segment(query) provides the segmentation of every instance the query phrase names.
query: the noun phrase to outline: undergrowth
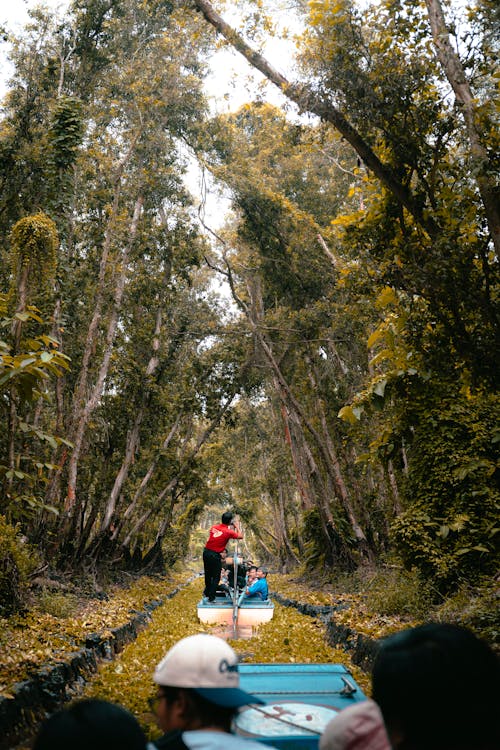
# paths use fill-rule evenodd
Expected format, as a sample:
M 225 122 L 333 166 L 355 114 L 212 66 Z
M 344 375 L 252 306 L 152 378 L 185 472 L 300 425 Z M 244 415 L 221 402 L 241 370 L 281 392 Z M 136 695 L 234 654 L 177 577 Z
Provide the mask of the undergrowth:
M 378 568 L 360 568 L 352 573 L 324 573 L 322 577 L 312 582 L 310 573 L 299 569 L 292 575 L 271 577 L 273 589 L 290 599 L 315 605 L 325 605 L 339 607 L 334 616 L 335 622 L 346 625 L 356 631 L 374 638 L 380 638 L 402 629 L 427 621 L 453 622 L 470 628 L 495 648 L 500 649 L 500 581 L 486 577 L 477 585 L 463 584 L 454 593 L 444 597 L 415 570 L 407 571 L 397 565 L 393 564 Z

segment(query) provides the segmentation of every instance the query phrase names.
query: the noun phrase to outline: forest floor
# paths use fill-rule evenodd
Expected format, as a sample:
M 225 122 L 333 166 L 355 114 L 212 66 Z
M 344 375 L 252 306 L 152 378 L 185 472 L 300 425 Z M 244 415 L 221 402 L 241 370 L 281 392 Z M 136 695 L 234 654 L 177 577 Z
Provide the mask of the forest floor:
M 142 611 L 147 603 L 164 598 L 194 575 L 195 569 L 184 568 L 181 572 L 173 572 L 167 577 L 144 577 L 122 576 L 120 583 L 109 584 L 104 588 L 95 585 L 95 581 L 60 579 L 54 589 L 47 580 L 33 596 L 30 608 L 23 613 L 9 618 L 0 618 L 0 696 L 10 697 L 13 685 L 32 676 L 40 669 L 64 660 L 83 645 L 89 636 L 96 633 L 105 636 L 111 629 L 126 624 L 133 614 Z M 464 592 L 431 611 L 422 592 L 415 588 L 414 583 L 396 571 L 385 572 L 365 572 L 363 578 L 356 581 L 344 579 L 334 583 L 289 575 L 271 574 L 269 580 L 271 591 L 301 603 L 341 607 L 335 614 L 335 622 L 371 638 L 379 638 L 428 619 L 462 622 L 476 630 L 494 645 L 498 644 L 500 628 L 498 624 L 498 593 L 489 588 L 487 594 L 478 590 L 474 598 L 470 592 Z M 331 661 L 333 655 L 322 653 L 323 646 L 327 648 L 324 635 L 317 631 L 325 626 L 313 618 L 305 618 L 289 608 L 277 607 L 281 614 L 268 626 L 263 626 L 253 641 L 259 640 L 258 648 L 249 641 L 244 643 L 244 649 L 255 649 L 260 661 Z M 159 659 L 171 640 L 204 629 L 193 616 L 195 605 L 201 594 L 202 580 L 198 579 L 157 611 L 152 618 L 163 616 L 157 612 L 165 612 L 167 620 L 162 627 L 162 639 L 153 656 Z M 355 674 L 366 690 L 368 680 L 354 667 Z M 300 627 L 295 630 L 294 616 L 303 618 Z M 349 659 L 343 651 L 336 659 L 345 663 Z M 306 630 L 311 625 L 314 635 Z

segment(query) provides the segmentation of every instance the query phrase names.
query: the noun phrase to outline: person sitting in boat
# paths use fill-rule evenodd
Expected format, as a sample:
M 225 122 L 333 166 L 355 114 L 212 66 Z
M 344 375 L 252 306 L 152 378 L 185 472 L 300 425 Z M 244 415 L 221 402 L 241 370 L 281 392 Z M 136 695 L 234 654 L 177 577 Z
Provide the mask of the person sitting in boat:
M 184 638 L 176 643 L 157 666 L 153 678 L 159 689 L 154 704 L 159 726 L 166 733 L 152 745 L 160 750 L 263 750 L 260 743 L 230 733 L 231 726 L 239 708 L 250 704 L 264 704 L 262 700 L 239 689 L 238 656 L 225 640 L 210 634 L 198 634 Z
M 267 578 L 268 570 L 263 567 L 258 567 L 256 573 L 256 579 L 245 588 L 244 595 L 249 598 L 258 598 L 262 600 L 267 600 L 269 596 Z
M 222 564 L 221 573 L 219 584 L 216 591 L 218 592 L 222 592 L 225 594 L 229 594 L 229 588 L 228 577 L 230 566 L 228 562 L 227 554 L 227 549 L 224 549 L 221 554 L 221 560 Z
M 234 572 L 235 560 L 237 565 L 237 586 L 239 590 L 243 590 L 246 585 L 246 581 L 247 567 L 245 562 L 240 558 L 236 556 L 227 558 L 228 578 L 228 584 L 230 588 L 234 588 Z
M 256 579 L 257 581 L 257 570 L 258 570 L 257 566 L 253 564 L 249 566 L 246 578 L 246 586 L 250 586 Z
M 220 580 L 222 565 L 222 561 L 221 554 L 226 547 L 226 543 L 231 539 L 244 539 L 238 522 L 231 511 L 227 511 L 222 514 L 221 524 L 215 525 L 210 528 L 209 536 L 203 552 L 203 559 L 205 579 L 205 584 L 204 595 L 210 602 L 214 602 L 217 588 Z

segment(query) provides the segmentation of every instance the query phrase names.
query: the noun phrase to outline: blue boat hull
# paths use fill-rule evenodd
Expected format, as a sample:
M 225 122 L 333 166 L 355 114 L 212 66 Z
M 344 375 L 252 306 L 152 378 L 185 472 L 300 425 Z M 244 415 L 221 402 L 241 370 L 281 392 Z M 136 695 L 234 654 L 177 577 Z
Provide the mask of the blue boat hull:
M 236 733 L 284 750 L 317 750 L 319 738 L 326 725 L 341 709 L 367 699 L 345 666 L 337 664 L 244 664 L 239 666 L 241 687 L 265 701 L 266 705 L 251 707 L 241 712 L 236 719 L 235 728 Z

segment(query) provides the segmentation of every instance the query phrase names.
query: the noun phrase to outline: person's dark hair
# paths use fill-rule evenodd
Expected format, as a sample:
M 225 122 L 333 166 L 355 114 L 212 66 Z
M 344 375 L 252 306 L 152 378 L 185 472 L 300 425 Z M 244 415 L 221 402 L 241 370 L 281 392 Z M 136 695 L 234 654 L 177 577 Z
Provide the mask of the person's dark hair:
M 222 514 L 222 523 L 227 525 L 230 524 L 233 519 L 234 515 L 232 511 L 227 511 Z
M 146 750 L 147 741 L 137 719 L 122 707 L 98 699 L 90 699 L 76 702 L 67 708 L 60 710 L 44 721 L 34 741 L 33 750 L 109 750 L 113 747 L 120 747 L 120 750 Z
M 209 701 L 198 694 L 194 688 L 184 688 L 168 686 L 161 686 L 162 693 L 168 703 L 171 703 L 178 699 L 180 693 L 183 692 L 187 700 L 186 718 L 190 725 L 198 725 L 202 728 L 208 726 L 214 726 L 230 733 L 232 721 L 238 711 L 238 708 L 221 707 Z
M 261 570 L 265 577 L 267 578 L 268 573 L 268 569 L 265 567 L 260 566 L 257 570 Z
M 465 628 L 448 624 L 426 624 L 391 636 L 383 643 L 375 661 L 372 674 L 372 697 L 379 705 L 394 746 L 398 750 L 492 750 L 500 748 L 500 666 L 498 658 L 489 646 Z

